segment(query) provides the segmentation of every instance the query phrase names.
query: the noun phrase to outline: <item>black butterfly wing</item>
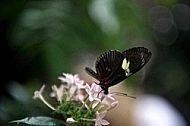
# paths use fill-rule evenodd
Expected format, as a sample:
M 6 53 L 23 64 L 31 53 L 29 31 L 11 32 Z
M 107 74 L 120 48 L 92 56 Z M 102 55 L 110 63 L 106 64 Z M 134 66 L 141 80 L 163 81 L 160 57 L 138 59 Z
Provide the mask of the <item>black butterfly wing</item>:
M 96 72 L 94 72 L 91 68 L 87 67 L 85 68 L 86 72 L 95 78 L 100 81 L 100 84 L 105 94 L 108 94 L 108 88 L 122 81 L 132 75 L 138 71 L 148 62 L 151 57 L 151 52 L 147 49 L 143 47 L 135 47 L 122 52 L 114 50 L 106 52 L 99 56 L 96 62 L 95 69 L 96 67 Z
M 123 56 L 122 52 L 114 50 L 113 50 L 106 52 L 99 56 L 99 57 L 96 62 L 96 68 L 98 80 L 101 82 L 99 83 L 103 83 L 105 87 L 109 87 L 114 85 L 120 82 L 126 78 L 125 76 L 125 72 L 122 68 L 121 66 L 124 58 L 124 54 Z
M 136 47 L 122 52 L 116 51 L 110 51 L 106 52 L 99 57 L 96 62 L 96 65 L 97 77 L 100 82 L 104 84 L 105 87 L 109 87 L 114 85 L 122 81 L 135 73 L 141 69 L 149 60 L 151 56 L 151 52 L 147 49 L 143 47 Z
M 132 48 L 128 50 L 122 52 L 124 56 L 129 63 L 129 66 L 128 71 L 129 69 L 128 77 L 132 75 L 138 71 L 148 62 L 151 57 L 152 54 L 151 53 L 149 50 L 143 47 L 134 47 L 136 48 Z

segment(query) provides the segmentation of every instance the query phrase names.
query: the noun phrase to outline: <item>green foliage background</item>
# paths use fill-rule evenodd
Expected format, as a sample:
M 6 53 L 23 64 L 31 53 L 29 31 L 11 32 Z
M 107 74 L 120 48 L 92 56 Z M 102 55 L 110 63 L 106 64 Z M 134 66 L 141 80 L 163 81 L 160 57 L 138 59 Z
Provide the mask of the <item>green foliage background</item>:
M 172 32 L 170 39 L 162 32 L 158 32 L 151 26 L 150 19 L 154 19 L 154 15 L 150 18 L 150 11 L 153 6 L 162 6 L 173 12 L 174 18 L 172 18 L 175 22 L 175 14 L 173 8 L 177 5 L 190 5 L 188 0 L 179 1 L 173 0 L 163 0 L 151 1 L 145 0 L 141 1 L 125 0 L 70 0 L 36 1 L 29 0 L 17 1 L 11 1 L 0 1 L 0 8 L 1 43 L 2 43 L 1 49 L 2 65 L 1 73 L 2 75 L 0 103 L 0 124 L 6 125 L 8 121 L 23 118 L 27 116 L 42 115 L 47 115 L 51 112 L 42 105 L 32 99 L 34 90 L 39 89 L 42 84 L 52 85 L 51 84 L 57 83 L 57 78 L 62 72 L 77 73 L 83 74 L 84 66 L 89 66 L 94 67 L 94 63 L 97 56 L 103 52 L 112 49 L 125 50 L 137 46 L 143 46 L 148 48 L 152 51 L 153 56 L 149 64 L 146 68 L 146 74 L 142 73 L 144 78 L 139 80 L 139 76 L 131 77 L 127 82 L 137 86 L 141 82 L 141 89 L 145 92 L 158 94 L 168 98 L 175 103 L 178 101 L 190 105 L 189 99 L 190 95 L 189 91 L 190 87 L 190 60 L 189 56 L 190 44 L 190 28 L 185 29 L 181 29 L 176 26 L 185 24 L 184 22 L 178 23 L 172 26 L 176 29 L 177 37 Z M 188 16 L 183 15 L 183 18 Z M 172 43 L 168 41 L 173 40 Z

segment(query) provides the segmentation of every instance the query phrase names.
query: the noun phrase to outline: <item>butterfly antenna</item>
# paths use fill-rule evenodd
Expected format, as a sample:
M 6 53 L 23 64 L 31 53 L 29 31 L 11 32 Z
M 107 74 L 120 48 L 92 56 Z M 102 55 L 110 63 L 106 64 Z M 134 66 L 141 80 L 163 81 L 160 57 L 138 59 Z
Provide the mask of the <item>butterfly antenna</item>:
M 117 92 L 113 92 L 110 94 L 112 94 L 120 96 L 124 96 L 129 97 L 135 99 L 137 98 L 135 96 L 131 96 L 125 93 Z

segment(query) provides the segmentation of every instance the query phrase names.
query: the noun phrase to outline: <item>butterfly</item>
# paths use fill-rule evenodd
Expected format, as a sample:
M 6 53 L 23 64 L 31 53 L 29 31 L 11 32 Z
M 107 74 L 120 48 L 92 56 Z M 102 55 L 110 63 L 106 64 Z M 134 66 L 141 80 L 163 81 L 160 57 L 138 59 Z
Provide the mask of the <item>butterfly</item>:
M 151 53 L 147 48 L 141 47 L 135 47 L 124 51 L 112 50 L 105 52 L 98 57 L 96 61 L 95 66 L 96 72 L 90 68 L 89 67 L 85 67 L 85 71 L 90 75 L 99 81 L 99 84 L 104 92 L 104 94 L 108 95 L 108 88 L 115 85 L 119 83 L 125 79 L 129 77 L 138 71 L 148 62 L 151 57 L 152 54 Z

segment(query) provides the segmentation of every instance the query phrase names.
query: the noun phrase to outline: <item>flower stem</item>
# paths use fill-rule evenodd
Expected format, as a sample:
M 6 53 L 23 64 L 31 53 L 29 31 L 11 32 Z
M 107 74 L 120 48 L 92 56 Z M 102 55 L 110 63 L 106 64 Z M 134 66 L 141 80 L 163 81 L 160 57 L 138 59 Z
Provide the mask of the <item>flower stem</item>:
M 43 97 L 44 96 L 40 95 L 40 98 L 43 102 L 45 104 L 50 108 L 53 110 L 55 110 L 55 108 L 48 103 Z

